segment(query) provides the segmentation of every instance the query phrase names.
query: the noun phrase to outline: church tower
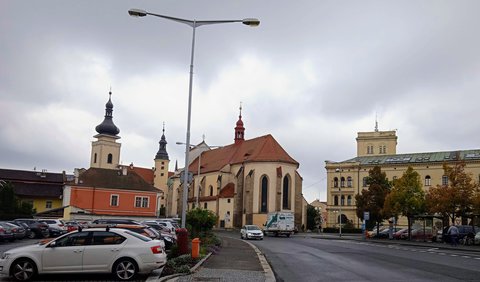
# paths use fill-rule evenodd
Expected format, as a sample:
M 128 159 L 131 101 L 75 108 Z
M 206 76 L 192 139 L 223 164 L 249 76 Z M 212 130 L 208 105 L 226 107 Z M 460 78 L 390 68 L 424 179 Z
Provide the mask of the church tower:
M 240 111 L 239 116 L 239 120 L 236 122 L 235 133 L 234 143 L 237 144 L 242 143 L 240 142 L 244 141 L 244 134 L 245 130 L 244 125 L 242 119 L 242 115 L 241 110 L 242 112 L 242 107 L 241 104 L 239 109 Z
M 165 136 L 165 128 L 163 128 L 162 133 L 161 139 L 159 142 L 159 149 L 154 159 L 155 165 L 154 183 L 154 187 L 163 190 L 166 188 L 168 178 L 169 158 L 166 148 L 167 142 Z
M 118 167 L 120 158 L 120 150 L 121 144 L 116 142 L 116 140 L 121 138 L 118 135 L 120 131 L 118 127 L 113 122 L 113 104 L 111 100 L 112 91 L 109 91 L 109 99 L 106 105 L 104 121 L 95 128 L 98 134 L 93 137 L 98 139 L 92 142 L 92 146 L 90 167 L 95 168 L 115 169 Z
M 165 136 L 165 127 L 164 125 L 162 132 L 161 140 L 159 142 L 159 149 L 156 155 L 154 160 L 155 164 L 154 177 L 154 187 L 162 191 L 163 195 L 159 202 L 160 209 L 161 208 L 166 206 L 166 202 L 168 191 L 167 183 L 168 179 L 169 157 L 166 148 L 167 142 Z M 158 215 L 164 215 L 161 210 L 160 210 Z

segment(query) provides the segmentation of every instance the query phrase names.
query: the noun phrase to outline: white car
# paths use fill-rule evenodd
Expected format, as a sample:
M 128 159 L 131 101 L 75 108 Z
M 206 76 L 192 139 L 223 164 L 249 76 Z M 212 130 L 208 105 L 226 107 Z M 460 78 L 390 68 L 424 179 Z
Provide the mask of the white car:
M 258 239 L 263 240 L 264 235 L 263 232 L 258 226 L 254 225 L 244 225 L 240 231 L 242 240 L 243 239 Z
M 112 273 L 116 280 L 130 280 L 138 273 L 147 274 L 156 269 L 163 267 L 167 261 L 163 241 L 155 240 L 128 230 L 117 228 L 92 228 L 79 231 L 73 231 L 46 243 L 41 243 L 12 249 L 3 253 L 0 259 L 0 274 L 8 275 L 19 281 L 31 280 L 36 274 L 57 273 Z

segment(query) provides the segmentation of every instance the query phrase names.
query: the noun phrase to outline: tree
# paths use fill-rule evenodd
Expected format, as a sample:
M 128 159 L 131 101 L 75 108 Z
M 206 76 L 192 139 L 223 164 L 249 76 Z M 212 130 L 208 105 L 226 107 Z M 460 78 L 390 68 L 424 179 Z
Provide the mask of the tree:
M 316 219 L 320 216 L 319 212 L 317 210 L 314 206 L 310 205 L 308 205 L 307 208 L 307 229 L 312 230 L 316 229 L 317 227 Z
M 472 180 L 471 174 L 465 172 L 465 162 L 461 161 L 455 163 L 452 167 L 445 164 L 443 165 L 444 175 L 448 177 L 448 185 L 438 185 L 432 188 L 426 193 L 427 207 L 430 213 L 439 213 L 450 219 L 453 225 L 455 223 L 455 217 L 461 217 L 464 224 L 468 216 L 470 216 L 473 210 L 475 201 L 475 193 L 478 189 L 478 184 L 474 183 Z
M 218 219 L 217 215 L 211 211 L 207 209 L 195 208 L 196 209 L 189 210 L 186 215 L 186 222 L 192 238 L 205 236 L 209 232 L 213 229 Z
M 425 194 L 422 188 L 422 184 L 420 179 L 420 175 L 409 166 L 400 179 L 398 179 L 393 182 L 393 188 L 385 200 L 384 211 L 385 215 L 390 217 L 393 216 L 397 218 L 399 214 L 407 217 L 409 230 L 409 238 L 410 234 L 411 218 L 415 215 L 422 214 L 425 210 Z
M 33 215 L 35 211 L 32 206 L 32 204 L 20 201 L 14 192 L 14 185 L 10 182 L 6 182 L 2 181 L 0 184 L 0 219 L 9 220 L 18 217 L 29 217 Z
M 385 215 L 383 210 L 386 196 L 389 194 L 391 185 L 386 176 L 386 173 L 382 172 L 380 166 L 376 166 L 369 171 L 369 175 L 367 178 L 367 185 L 369 185 L 368 189 L 364 189 L 361 193 L 355 196 L 356 202 L 356 209 L 357 217 L 363 220 L 364 211 L 368 211 L 370 215 L 370 219 L 367 223 L 367 228 L 371 228 L 376 222 L 378 232 L 379 224 L 389 216 Z

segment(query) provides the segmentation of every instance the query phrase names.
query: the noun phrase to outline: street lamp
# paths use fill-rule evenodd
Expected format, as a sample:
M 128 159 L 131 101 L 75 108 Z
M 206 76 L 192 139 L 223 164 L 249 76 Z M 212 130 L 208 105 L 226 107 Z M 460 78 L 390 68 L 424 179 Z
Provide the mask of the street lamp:
M 340 197 L 339 214 L 339 237 L 342 237 L 342 203 L 343 205 L 342 196 L 342 190 L 341 190 L 343 183 L 341 177 L 341 169 L 337 168 L 335 171 L 335 172 L 340 174 L 340 182 L 339 189 Z
M 249 18 L 238 20 L 191 20 L 167 16 L 148 12 L 141 9 L 131 9 L 127 12 L 132 16 L 137 17 L 142 17 L 150 15 L 185 24 L 192 27 L 193 31 L 192 38 L 191 61 L 190 66 L 189 93 L 188 100 L 188 105 L 187 126 L 185 148 L 185 160 L 184 187 L 183 191 L 181 227 L 185 229 L 186 221 L 186 211 L 188 192 L 188 171 L 190 140 L 191 107 L 192 99 L 193 70 L 195 39 L 195 31 L 197 26 L 227 23 L 233 23 L 240 22 L 246 25 L 254 27 L 258 26 L 260 23 L 259 19 Z

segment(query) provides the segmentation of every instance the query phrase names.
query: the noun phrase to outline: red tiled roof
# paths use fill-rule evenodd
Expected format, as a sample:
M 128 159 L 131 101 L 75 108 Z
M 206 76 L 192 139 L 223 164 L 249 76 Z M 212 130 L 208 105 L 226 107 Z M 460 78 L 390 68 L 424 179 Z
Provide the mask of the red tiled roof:
M 141 177 L 148 183 L 153 185 L 154 183 L 154 172 L 152 169 L 137 167 L 133 167 L 133 171 L 139 175 Z M 129 169 L 130 170 L 131 170 L 130 166 Z
M 230 165 L 242 163 L 255 162 L 281 162 L 299 165 L 297 161 L 292 158 L 288 154 L 273 137 L 273 136 L 269 134 L 267 135 L 229 145 L 224 147 L 203 152 L 201 156 L 201 171 L 202 173 L 218 171 L 226 165 L 230 164 Z M 198 158 L 190 164 L 189 171 L 197 174 L 198 166 Z
M 155 192 L 159 191 L 155 188 L 154 188 L 152 184 L 148 183 L 133 170 L 127 169 L 127 175 L 123 175 L 121 170 L 108 169 L 96 168 L 90 168 L 79 175 L 79 180 L 78 184 L 70 183 L 70 185 L 78 186 L 82 186 L 102 188 L 109 188 L 127 190 L 148 191 Z
M 234 183 L 229 182 L 225 187 L 224 187 L 220 190 L 219 197 L 222 198 L 233 198 L 234 196 L 234 191 L 235 187 Z

